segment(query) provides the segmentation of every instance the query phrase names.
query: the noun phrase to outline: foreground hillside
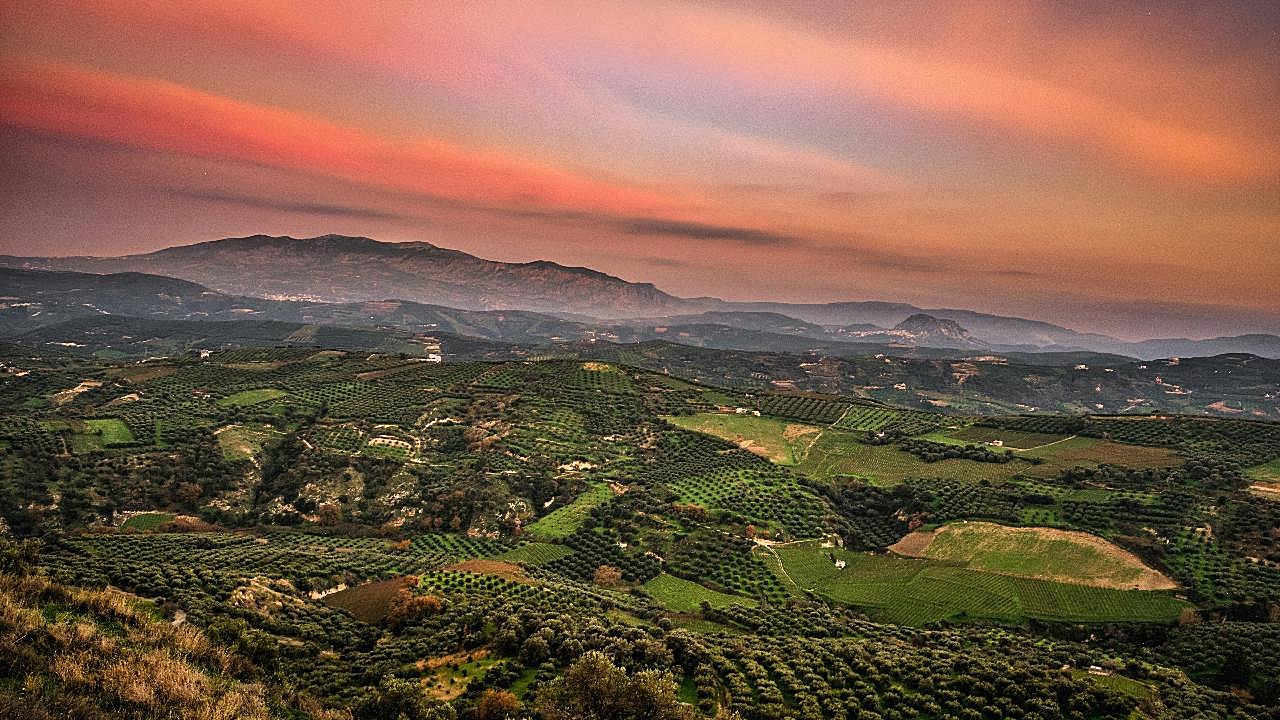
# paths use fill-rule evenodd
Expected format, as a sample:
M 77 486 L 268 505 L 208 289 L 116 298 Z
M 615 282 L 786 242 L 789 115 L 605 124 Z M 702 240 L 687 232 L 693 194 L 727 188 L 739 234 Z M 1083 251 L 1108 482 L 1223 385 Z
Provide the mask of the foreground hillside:
M 213 641 L 197 627 L 166 621 L 154 603 L 115 589 L 83 589 L 61 585 L 32 574 L 32 545 L 0 544 L 4 572 L 0 574 L 0 644 L 8 649 L 0 661 L 7 682 L 0 684 L 0 711 L 9 719 L 155 717 L 265 719 L 289 708 L 279 689 L 258 683 L 260 671 L 247 657 Z M 313 717 L 338 717 L 311 701 Z
M 422 357 L 297 347 L 231 350 L 132 363 L 10 352 L 0 393 L 0 511 L 7 536 L 41 539 L 38 559 L 5 565 L 3 578 L 10 645 L 39 632 L 52 651 L 4 665 L 3 700 L 31 714 L 37 689 L 104 712 L 164 718 L 163 697 L 136 704 L 111 680 L 116 654 L 155 663 L 164 652 L 191 705 L 212 718 L 230 701 L 274 716 L 579 717 L 605 692 L 616 717 L 1087 717 L 1279 717 L 1280 511 L 1270 473 L 1280 454 L 1280 424 L 1179 416 L 948 415 L 855 397 L 718 388 L 612 361 L 426 362 Z M 67 633 L 106 637 L 87 652 L 58 644 Z

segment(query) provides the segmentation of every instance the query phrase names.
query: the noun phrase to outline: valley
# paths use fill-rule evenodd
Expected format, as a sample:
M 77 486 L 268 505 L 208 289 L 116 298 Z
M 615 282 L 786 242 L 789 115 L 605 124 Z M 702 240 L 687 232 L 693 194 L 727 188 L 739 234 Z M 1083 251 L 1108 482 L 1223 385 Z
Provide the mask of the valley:
M 1250 490 L 1280 455 L 1280 425 L 1237 419 L 1183 416 L 958 415 L 882 404 L 871 399 L 708 385 L 608 359 L 423 362 L 422 356 L 285 347 L 200 352 L 142 361 L 113 361 L 8 347 L 0 396 L 11 410 L 0 419 L 0 515 L 10 536 L 44 538 L 35 561 L 51 583 L 115 589 L 236 649 L 253 664 L 227 680 L 293 676 L 304 707 L 376 707 L 386 676 L 422 682 L 438 703 L 470 708 L 498 691 L 531 703 L 583 650 L 608 646 L 612 658 L 669 669 L 687 700 L 708 714 L 733 711 L 745 718 L 781 717 L 809 704 L 835 714 L 853 707 L 960 707 L 947 688 L 1019 672 L 1025 682 L 1070 686 L 1059 707 L 1100 717 L 1153 714 L 1156 706 L 1264 714 L 1274 665 L 1250 665 L 1247 700 L 1225 674 L 1186 658 L 1184 646 L 1206 621 L 1251 627 L 1259 658 L 1275 657 L 1274 613 L 1280 602 L 1279 502 Z M 817 691 L 852 662 L 871 662 L 893 681 L 869 695 Z M 782 659 L 814 677 L 802 684 L 787 682 Z M 1104 675 L 1058 673 L 1063 666 L 1108 668 Z M 998 644 L 1000 660 L 972 661 Z M 1116 661 L 1142 648 L 1144 662 Z M 910 664 L 927 645 L 928 665 Z M 1083 642 L 1087 628 L 1106 642 Z
M 1280 720 L 1280 2 L 1108 0 L 404 2 L 51 1 L 5 3 L 0 56 L 0 720 Z

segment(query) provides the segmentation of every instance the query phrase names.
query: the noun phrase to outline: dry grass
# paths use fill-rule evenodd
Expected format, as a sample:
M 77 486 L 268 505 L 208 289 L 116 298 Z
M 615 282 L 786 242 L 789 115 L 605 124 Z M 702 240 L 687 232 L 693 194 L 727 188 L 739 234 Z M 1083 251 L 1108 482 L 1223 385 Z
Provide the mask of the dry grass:
M 189 718 L 266 720 L 270 715 L 264 686 L 243 682 L 227 674 L 229 667 L 245 667 L 244 660 L 211 643 L 201 631 L 190 626 L 173 626 L 147 612 L 136 598 L 115 590 L 93 590 L 61 586 L 39 577 L 0 575 L 0 647 L 12 648 L 0 664 L 7 676 L 23 679 L 13 690 L 0 689 L 0 705 L 28 715 L 74 715 L 91 706 L 107 716 L 131 718 Z

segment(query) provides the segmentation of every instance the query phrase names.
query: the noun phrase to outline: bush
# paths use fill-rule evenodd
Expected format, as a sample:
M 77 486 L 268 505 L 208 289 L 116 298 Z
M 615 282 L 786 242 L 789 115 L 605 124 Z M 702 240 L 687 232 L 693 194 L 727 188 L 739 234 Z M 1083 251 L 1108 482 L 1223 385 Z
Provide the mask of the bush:
M 693 707 L 680 701 L 677 696 L 678 686 L 669 672 L 644 671 L 630 675 L 601 652 L 593 651 L 585 654 L 565 671 L 564 675 L 548 684 L 539 694 L 538 710 L 546 720 L 692 720 L 698 716 Z

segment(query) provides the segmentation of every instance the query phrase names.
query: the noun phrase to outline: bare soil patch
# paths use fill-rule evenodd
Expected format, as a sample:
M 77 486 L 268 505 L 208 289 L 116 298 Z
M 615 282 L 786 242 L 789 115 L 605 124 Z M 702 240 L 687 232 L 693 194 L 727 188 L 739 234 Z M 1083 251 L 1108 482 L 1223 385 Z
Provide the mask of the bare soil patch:
M 327 595 L 321 599 L 322 603 L 331 607 L 347 610 L 358 619 L 371 624 L 380 623 L 387 616 L 392 601 L 401 590 L 412 584 L 413 577 L 401 577 L 386 580 L 367 583 Z
M 785 440 L 792 442 L 807 435 L 819 432 L 818 428 L 812 426 L 796 424 L 789 424 L 785 427 L 783 435 Z
M 458 571 L 492 575 L 514 582 L 525 583 L 532 583 L 533 579 L 525 573 L 524 569 L 518 565 L 507 562 L 495 560 L 472 559 L 447 566 L 441 569 L 448 571 Z
M 924 557 L 929 547 L 934 540 L 938 531 L 933 529 L 932 531 L 918 531 L 910 533 L 894 544 L 888 547 L 891 552 L 910 557 Z

